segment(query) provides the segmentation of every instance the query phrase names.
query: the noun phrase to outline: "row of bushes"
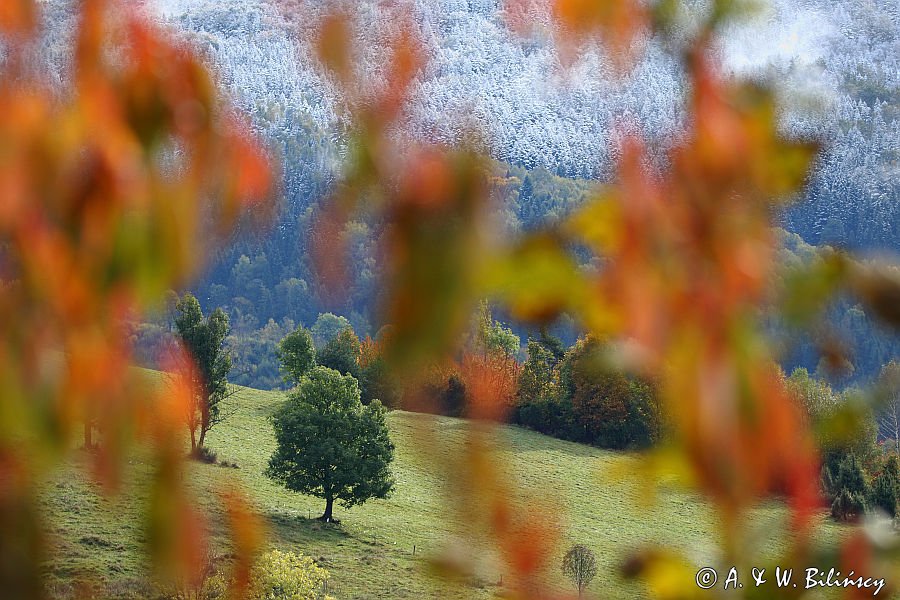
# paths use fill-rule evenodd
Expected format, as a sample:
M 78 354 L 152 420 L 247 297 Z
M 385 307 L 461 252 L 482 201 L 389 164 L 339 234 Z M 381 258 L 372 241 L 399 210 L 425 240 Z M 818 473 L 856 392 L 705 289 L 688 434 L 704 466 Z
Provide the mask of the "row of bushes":
M 512 415 L 513 422 L 551 436 L 613 449 L 642 448 L 649 446 L 659 439 L 663 425 L 659 397 L 651 382 L 625 373 L 610 366 L 608 346 L 592 338 L 581 339 L 561 356 L 553 352 L 559 345 L 548 342 L 531 339 L 528 344 L 528 357 L 523 367 Z
M 612 449 L 646 448 L 659 439 L 663 425 L 658 395 L 651 382 L 624 373 L 609 366 L 607 346 L 591 338 L 581 339 L 568 350 L 551 335 L 528 341 L 526 360 L 521 365 L 507 357 L 491 362 L 495 381 L 513 379 L 508 394 L 500 393 L 498 401 L 508 403 L 508 418 L 511 422 L 550 436 Z M 464 355 L 457 368 L 442 372 L 425 386 L 425 396 L 432 399 L 431 406 L 438 412 L 450 416 L 463 416 L 471 400 L 467 386 L 468 356 Z
M 252 600 L 330 600 L 330 596 L 324 594 L 329 576 L 328 571 L 315 563 L 310 557 L 295 553 L 272 550 L 261 555 L 253 566 L 242 597 Z M 168 600 L 223 600 L 234 597 L 234 583 L 228 575 L 228 570 L 221 568 L 217 559 L 210 558 L 201 572 L 201 577 L 188 581 L 177 583 L 162 591 L 162 597 Z

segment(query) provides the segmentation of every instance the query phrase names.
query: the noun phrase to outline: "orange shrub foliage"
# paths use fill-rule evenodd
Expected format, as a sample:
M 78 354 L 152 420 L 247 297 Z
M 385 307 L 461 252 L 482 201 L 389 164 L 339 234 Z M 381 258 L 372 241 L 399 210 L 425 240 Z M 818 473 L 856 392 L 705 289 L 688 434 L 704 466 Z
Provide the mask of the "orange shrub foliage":
M 357 358 L 357 361 L 360 367 L 364 369 L 376 361 L 383 351 L 382 344 L 376 340 L 372 339 L 369 335 L 363 340 L 361 341 L 359 354 Z
M 500 353 L 476 353 L 467 351 L 463 355 L 458 367 L 467 391 L 467 416 L 474 419 L 496 421 L 504 421 L 509 410 L 513 407 L 521 368 L 514 358 Z

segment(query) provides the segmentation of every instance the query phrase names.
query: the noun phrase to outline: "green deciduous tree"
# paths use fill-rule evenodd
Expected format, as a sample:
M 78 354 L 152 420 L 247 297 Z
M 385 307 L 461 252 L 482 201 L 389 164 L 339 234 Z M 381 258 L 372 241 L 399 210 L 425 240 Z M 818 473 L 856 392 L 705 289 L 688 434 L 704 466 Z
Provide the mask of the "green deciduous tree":
M 322 498 L 327 502 L 321 520 L 333 522 L 333 506 L 335 499 L 348 508 L 374 498 L 386 498 L 393 489 L 394 481 L 389 468 L 394 450 L 385 421 L 385 408 L 375 399 L 367 406 L 362 405 L 357 381 L 352 377 L 319 365 L 304 377 L 272 419 L 278 447 L 270 460 L 266 475 L 293 491 Z
M 541 346 L 551 353 L 553 359 L 552 363 L 554 366 L 562 359 L 566 352 L 566 348 L 561 339 L 549 332 L 545 326 L 541 328 L 540 335 L 537 341 L 539 342 Z
M 318 364 L 335 370 L 342 374 L 350 374 L 359 381 L 360 375 L 360 367 L 358 361 L 361 348 L 361 342 L 351 328 L 344 328 L 316 352 L 316 359 Z
M 797 368 L 785 380 L 786 389 L 795 399 L 804 412 L 822 452 L 826 468 L 830 470 L 831 476 L 837 476 L 840 464 L 852 452 L 863 467 L 872 470 L 876 469 L 880 461 L 880 454 L 876 444 L 878 429 L 874 414 L 852 389 L 841 393 L 835 392 L 827 381 L 810 376 L 805 368 Z M 831 490 L 826 487 L 826 491 L 831 498 L 841 490 Z M 851 431 L 854 435 L 847 435 L 847 431 Z
M 500 354 L 513 358 L 518 354 L 520 347 L 520 338 L 509 328 L 505 327 L 498 321 L 494 320 L 487 302 L 482 301 L 476 318 L 473 345 L 473 350 L 485 354 Z
M 593 442 L 603 447 L 616 448 L 624 448 L 629 445 L 628 428 L 630 391 L 628 379 L 622 373 L 610 372 L 601 372 L 591 373 L 577 372 L 575 389 L 572 399 L 573 412 L 576 420 Z
M 382 344 L 368 337 L 361 343 L 358 361 L 360 371 L 359 378 L 362 402 L 368 405 L 373 399 L 378 399 L 388 408 L 396 407 L 400 403 L 401 390 L 399 385 L 393 378 L 383 352 Z
M 277 349 L 277 354 L 280 361 L 285 382 L 292 385 L 298 384 L 303 376 L 316 366 L 316 353 L 310 331 L 300 326 L 283 338 L 279 343 Z
M 194 368 L 189 370 L 193 379 L 194 398 L 186 416 L 186 421 L 191 437 L 192 454 L 204 446 L 206 434 L 225 418 L 221 408 L 221 402 L 230 395 L 227 378 L 232 366 L 232 359 L 224 344 L 229 331 L 229 318 L 225 312 L 217 308 L 205 319 L 199 303 L 192 294 L 187 293 L 176 303 L 175 331 L 194 363 Z
M 543 345 L 534 339 L 530 339 L 527 346 L 528 357 L 523 366 L 519 381 L 519 386 L 517 394 L 518 404 L 534 404 L 551 397 L 558 393 L 558 378 L 553 366 L 556 360 L 553 354 Z
M 342 316 L 338 316 L 329 312 L 320 314 L 313 325 L 310 329 L 316 348 L 321 348 L 345 329 L 353 329 L 349 320 Z
M 608 448 L 648 447 L 659 438 L 661 427 L 661 413 L 658 397 L 654 387 L 647 382 L 629 375 L 612 367 L 607 359 L 608 348 L 594 338 L 585 338 L 574 345 L 564 358 L 560 368 L 563 390 L 571 400 L 572 412 L 576 424 L 585 432 L 587 442 Z

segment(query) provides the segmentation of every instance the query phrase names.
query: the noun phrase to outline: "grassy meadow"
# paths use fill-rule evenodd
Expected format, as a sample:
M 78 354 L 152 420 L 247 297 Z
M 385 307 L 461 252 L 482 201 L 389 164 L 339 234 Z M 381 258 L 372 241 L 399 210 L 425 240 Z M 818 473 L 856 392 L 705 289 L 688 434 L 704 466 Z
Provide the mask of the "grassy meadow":
M 244 388 L 230 399 L 236 412 L 210 433 L 208 444 L 220 460 L 238 464 L 238 468 L 192 462 L 187 469 L 195 492 L 210 521 L 215 554 L 228 554 L 222 515 L 216 492 L 229 482 L 240 481 L 268 522 L 271 546 L 309 555 L 331 573 L 329 592 L 337 598 L 491 598 L 503 592 L 501 564 L 466 538 L 475 533 L 467 513 L 480 510 L 478 506 L 455 508 L 447 500 L 453 492 L 452 478 L 444 471 L 463 445 L 467 423 L 463 420 L 395 411 L 387 418 L 397 450 L 393 469 L 397 483 L 393 497 L 346 510 L 335 507 L 341 525 L 324 525 L 315 519 L 325 506 L 322 500 L 285 491 L 262 475 L 275 443 L 268 417 L 285 395 Z M 600 569 L 589 590 L 603 598 L 641 598 L 643 589 L 618 577 L 619 566 L 632 549 L 648 545 L 674 546 L 686 551 L 698 565 L 716 564 L 714 520 L 706 504 L 690 494 L 670 489 L 661 489 L 654 506 L 647 508 L 644 488 L 634 480 L 633 457 L 558 440 L 513 427 L 501 428 L 502 443 L 497 460 L 537 504 L 559 510 L 559 543 L 555 566 L 568 546 L 582 542 L 596 553 Z M 106 590 L 97 597 L 124 597 L 148 595 L 141 528 L 146 501 L 141 483 L 152 477 L 149 467 L 134 457 L 134 480 L 126 482 L 120 495 L 112 500 L 102 496 L 86 474 L 87 457 L 82 455 L 52 478 L 42 499 L 42 509 L 51 526 L 54 556 L 46 568 L 51 590 L 60 598 L 72 594 L 73 582 L 83 579 L 100 580 Z M 476 577 L 452 581 L 436 577 L 429 566 L 436 556 L 455 556 L 464 561 L 482 557 Z M 785 518 L 786 510 L 775 502 L 759 509 L 751 522 L 760 534 L 761 547 L 776 551 L 779 542 L 765 538 Z M 547 576 L 560 591 L 571 589 L 555 567 Z M 838 527 L 826 521 L 823 513 L 820 531 L 825 536 L 838 535 Z M 520 513 L 522 519 L 540 517 Z

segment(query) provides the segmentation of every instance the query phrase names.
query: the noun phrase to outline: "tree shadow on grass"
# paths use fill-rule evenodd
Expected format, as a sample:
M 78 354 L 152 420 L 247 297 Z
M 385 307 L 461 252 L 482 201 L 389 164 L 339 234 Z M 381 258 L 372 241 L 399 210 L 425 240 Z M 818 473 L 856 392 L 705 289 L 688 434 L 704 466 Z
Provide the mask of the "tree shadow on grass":
M 343 541 L 353 537 L 352 535 L 343 529 L 337 524 L 325 523 L 315 517 L 310 518 L 295 513 L 279 512 L 269 512 L 266 516 L 272 532 L 280 541 L 294 544 L 306 542 L 313 540 L 320 542 L 334 542 Z

